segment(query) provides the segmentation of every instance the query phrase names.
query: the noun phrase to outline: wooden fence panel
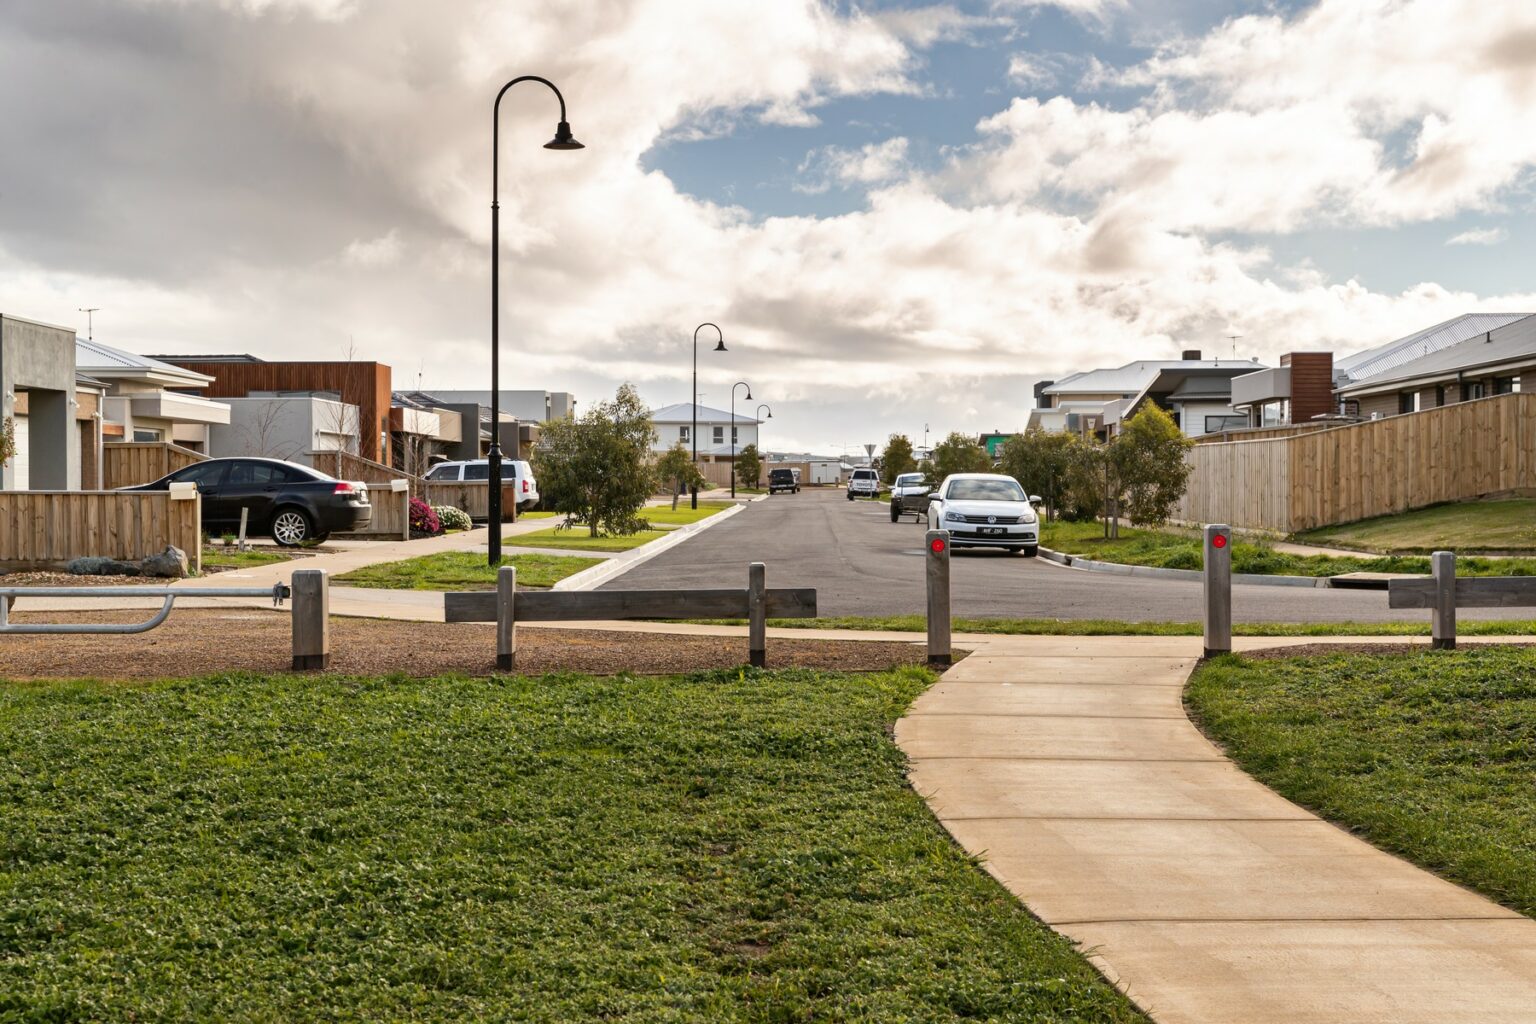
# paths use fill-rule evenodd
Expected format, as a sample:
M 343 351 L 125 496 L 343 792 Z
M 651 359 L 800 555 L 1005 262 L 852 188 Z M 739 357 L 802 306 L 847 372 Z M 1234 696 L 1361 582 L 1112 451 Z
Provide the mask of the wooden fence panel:
M 1203 523 L 1221 522 L 1244 528 L 1289 532 L 1291 514 L 1290 469 L 1287 450 L 1288 438 L 1198 445 L 1191 449 L 1188 460 L 1192 468 L 1188 488 L 1174 516 L 1185 521 Z
M 57 491 L 0 491 L 0 564 L 12 568 L 55 567 L 82 556 L 100 556 L 129 561 L 157 554 L 170 544 L 184 551 L 194 572 L 201 569 L 201 502 L 199 498 L 173 500 L 167 492 Z
M 372 516 L 368 529 L 356 531 L 357 535 L 372 537 L 376 536 L 394 539 L 407 539 L 406 530 L 408 519 L 407 503 L 410 492 L 394 492 L 389 484 L 368 483 L 367 487 L 372 508 Z
M 427 481 L 424 485 L 424 499 L 431 505 L 449 505 L 463 510 L 474 519 L 485 519 L 488 514 L 489 481 L 473 481 L 451 482 Z M 515 482 L 507 481 L 502 484 L 502 497 L 503 519 L 510 518 L 517 494 Z
M 103 444 L 103 488 L 109 490 L 152 482 L 170 473 L 208 458 L 208 456 L 175 444 L 163 442 L 151 443 L 111 442 Z

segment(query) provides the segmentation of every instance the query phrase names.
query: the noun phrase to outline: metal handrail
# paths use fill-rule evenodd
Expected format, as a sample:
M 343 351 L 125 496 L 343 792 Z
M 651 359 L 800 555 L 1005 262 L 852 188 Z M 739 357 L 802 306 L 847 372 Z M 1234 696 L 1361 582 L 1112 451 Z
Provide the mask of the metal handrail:
M 78 587 L 0 587 L 0 634 L 134 634 L 148 631 L 163 623 L 169 614 L 177 597 L 270 597 L 277 608 L 292 595 L 288 585 L 279 583 L 270 588 L 185 588 L 136 586 Z M 164 604 L 154 616 L 140 623 L 11 623 L 8 619 L 9 599 L 18 597 L 163 598 Z

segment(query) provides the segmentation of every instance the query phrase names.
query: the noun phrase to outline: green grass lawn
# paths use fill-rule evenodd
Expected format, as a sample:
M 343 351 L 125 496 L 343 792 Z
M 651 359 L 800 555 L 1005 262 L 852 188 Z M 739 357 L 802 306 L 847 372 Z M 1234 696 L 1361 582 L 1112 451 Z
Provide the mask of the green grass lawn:
M 475 552 L 444 552 L 436 554 L 368 566 L 335 576 L 336 584 L 368 588 L 446 591 L 451 590 L 489 590 L 495 588 L 496 572 L 490 568 L 485 555 Z M 565 578 L 599 563 L 601 559 L 533 554 L 503 556 L 502 563 L 517 568 L 518 588 L 546 588 Z
M 714 515 L 735 505 L 731 502 L 701 502 L 697 510 L 690 508 L 687 500 L 682 500 L 675 512 L 669 505 L 648 507 L 642 510 L 642 516 L 652 524 L 676 526 L 688 525 Z
M 1536 652 L 1509 647 L 1406 654 L 1340 655 L 1257 661 L 1228 656 L 1210 662 L 1193 676 L 1187 697 L 1199 720 L 1245 770 L 1292 800 L 1361 833 L 1372 842 L 1527 914 L 1536 915 L 1536 700 Z
M 205 568 L 214 567 L 248 568 L 272 564 L 291 560 L 293 556 L 269 550 L 253 549 L 242 552 L 232 548 L 226 549 L 221 546 L 204 547 L 202 554 L 202 562 Z
M 146 684 L 49 683 L 0 685 L 0 745 L 7 767 L 0 816 L 0 1019 L 22 1021 L 381 1021 L 960 1022 L 1122 1022 L 1145 1020 L 1064 941 L 1036 921 L 949 839 L 905 780 L 904 760 L 886 730 L 933 677 L 918 669 L 866 676 L 738 670 L 680 678 L 380 678 L 227 676 Z
M 1294 538 L 1301 543 L 1338 546 L 1385 553 L 1424 554 L 1437 550 L 1516 552 L 1536 553 L 1536 499 L 1510 499 L 1449 504 L 1300 533 Z
M 1203 566 L 1202 541 L 1192 533 L 1121 526 L 1118 539 L 1104 539 L 1102 522 L 1059 522 L 1042 524 L 1041 543 L 1047 548 L 1100 561 L 1178 569 L 1198 570 Z M 1232 545 L 1232 569 L 1238 573 L 1319 577 L 1353 572 L 1430 573 L 1429 557 L 1405 555 L 1389 556 L 1333 557 L 1318 555 L 1304 556 L 1280 552 L 1269 545 L 1236 539 Z M 1458 575 L 1478 576 L 1536 575 L 1536 559 L 1468 557 L 1457 559 Z
M 1088 636 L 1111 635 L 1157 636 L 1202 636 L 1202 625 L 1198 622 L 1091 620 L 969 618 L 955 617 L 952 621 L 952 631 L 979 634 Z M 1234 623 L 1234 636 L 1430 636 L 1428 620 L 1421 622 Z M 767 620 L 770 626 L 784 628 L 916 632 L 926 632 L 926 618 L 921 615 L 896 615 L 892 616 L 854 616 Z M 1456 624 L 1460 636 L 1536 636 L 1536 620 L 1481 620 L 1462 619 Z M 695 620 L 703 624 L 746 625 L 746 619 Z
M 592 537 L 584 525 L 567 529 L 559 527 L 541 530 L 530 533 L 505 536 L 504 545 L 580 551 L 619 552 L 630 550 L 667 535 L 671 531 L 650 529 L 625 536 L 603 535 Z

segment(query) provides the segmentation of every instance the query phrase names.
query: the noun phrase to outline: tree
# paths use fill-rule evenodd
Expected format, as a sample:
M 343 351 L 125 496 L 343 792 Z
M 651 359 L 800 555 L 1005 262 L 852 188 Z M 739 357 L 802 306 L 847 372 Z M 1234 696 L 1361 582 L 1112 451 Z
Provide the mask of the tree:
M 916 471 L 917 465 L 910 440 L 905 435 L 891 434 L 886 448 L 880 457 L 879 464 L 887 481 L 893 483 L 898 476 Z
M 1159 526 L 1169 519 L 1185 491 L 1191 468 L 1185 458 L 1194 441 L 1186 437 L 1165 410 L 1149 402 L 1126 422 L 1110 444 L 1115 482 L 1116 514 L 1122 507 L 1132 522 L 1143 525 Z
M 762 459 L 754 442 L 739 450 L 736 457 L 734 469 L 738 482 L 744 487 L 757 487 L 760 481 L 762 469 Z
M 554 511 L 565 513 L 564 527 L 585 523 L 593 537 L 606 533 L 626 535 L 645 529 L 649 524 L 639 513 L 655 489 L 655 473 L 650 464 L 650 446 L 655 433 L 648 411 L 635 388 L 628 383 L 620 386 L 613 401 L 597 403 L 579 418 L 552 420 L 546 423 L 533 459 L 542 497 Z
M 706 482 L 703 473 L 693 461 L 687 448 L 679 441 L 658 459 L 655 466 L 656 477 L 661 488 L 672 495 L 672 508 L 676 511 L 679 495 L 693 488 L 702 487 Z
M 16 454 L 14 421 L 8 417 L 0 425 L 0 468 L 4 468 Z
M 1036 425 L 1021 434 L 1014 434 L 1005 441 L 999 452 L 1002 471 L 1018 480 L 1029 493 L 1040 495 L 1046 506 L 1048 519 L 1054 519 L 1068 502 L 1074 468 L 1084 457 L 1085 444 L 1075 433 L 1063 431 L 1047 431 Z
M 949 475 L 960 473 L 987 472 L 992 468 L 991 461 L 982 445 L 971 437 L 957 432 L 952 432 L 942 441 L 933 447 L 927 472 L 929 485 L 936 487 Z

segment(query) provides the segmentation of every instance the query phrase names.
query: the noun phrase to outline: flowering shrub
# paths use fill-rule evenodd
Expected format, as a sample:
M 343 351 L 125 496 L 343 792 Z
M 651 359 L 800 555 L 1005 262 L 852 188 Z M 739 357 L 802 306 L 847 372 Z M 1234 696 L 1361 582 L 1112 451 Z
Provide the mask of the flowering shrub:
M 417 498 L 412 498 L 409 503 L 409 516 L 410 530 L 413 535 L 434 536 L 443 533 L 443 527 L 436 512 L 424 500 Z
M 431 510 L 436 516 L 444 530 L 468 530 L 472 528 L 472 522 L 468 513 L 454 506 L 432 506 Z

